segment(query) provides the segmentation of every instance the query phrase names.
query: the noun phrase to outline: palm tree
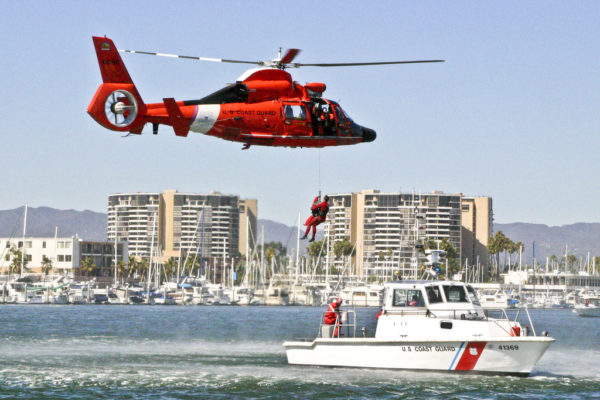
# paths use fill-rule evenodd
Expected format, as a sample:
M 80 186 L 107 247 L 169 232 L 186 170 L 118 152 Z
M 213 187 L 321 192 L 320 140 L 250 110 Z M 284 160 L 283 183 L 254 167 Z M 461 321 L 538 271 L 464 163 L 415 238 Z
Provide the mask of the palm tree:
M 166 280 L 169 280 L 176 271 L 177 265 L 178 264 L 175 258 L 171 257 L 164 263 L 163 268 Z
M 350 241 L 346 238 L 344 240 L 338 241 L 335 242 L 333 251 L 336 258 L 337 259 L 338 259 L 342 256 L 346 256 L 353 255 L 355 251 L 354 247 Z
M 117 270 L 118 276 L 120 276 L 122 280 L 124 276 L 128 275 L 128 266 L 124 261 L 120 260 L 118 260 L 117 263 Z
M 12 246 L 9 251 L 9 256 L 12 260 L 11 264 L 9 265 L 8 270 L 10 274 L 14 274 L 19 273 L 26 270 L 28 261 L 27 258 L 24 259 L 22 251 L 16 247 Z
M 53 267 L 52 260 L 46 256 L 44 255 L 43 255 L 41 267 L 43 273 L 47 276 L 52 269 Z
M 97 268 L 93 261 L 91 257 L 86 257 L 82 262 L 79 267 L 80 273 L 81 275 L 88 276 L 96 271 Z

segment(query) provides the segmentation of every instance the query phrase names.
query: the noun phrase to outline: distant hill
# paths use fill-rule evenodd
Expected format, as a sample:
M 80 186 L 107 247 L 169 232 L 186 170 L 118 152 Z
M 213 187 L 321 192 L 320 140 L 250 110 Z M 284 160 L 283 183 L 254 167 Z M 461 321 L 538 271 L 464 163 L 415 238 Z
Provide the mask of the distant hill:
M 288 254 L 292 255 L 292 249 L 295 249 L 297 244 L 297 237 L 298 231 L 297 227 L 291 227 L 281 223 L 265 219 L 258 219 L 258 228 L 257 241 L 259 244 L 263 225 L 264 226 L 265 238 L 265 243 L 272 242 L 280 242 L 288 249 Z M 309 243 L 308 240 L 300 240 L 300 254 L 304 253 L 306 248 Z M 323 232 L 319 228 L 317 231 L 316 240 L 321 240 L 323 237 Z M 304 230 L 302 230 L 300 235 L 304 235 Z
M 600 256 L 600 223 L 578 223 L 560 226 L 549 226 L 542 224 L 518 223 L 510 223 L 506 224 L 494 223 L 494 232 L 501 231 L 513 241 L 521 241 L 525 246 L 526 260 L 532 259 L 532 252 L 533 242 L 535 242 L 535 256 L 538 261 L 543 262 L 547 256 L 556 255 L 559 257 L 565 254 L 565 246 L 568 246 L 569 253 L 578 256 L 586 257 L 588 252 L 594 256 Z
M 494 223 L 494 232 L 501 230 L 513 241 L 521 241 L 525 246 L 525 256 L 528 261 L 532 256 L 532 241 L 536 243 L 536 259 L 541 260 L 553 254 L 560 256 L 564 254 L 566 244 L 569 249 L 569 254 L 586 257 L 588 252 L 596 256 L 600 256 L 600 223 L 579 223 L 561 226 L 550 226 L 539 224 L 521 223 L 517 222 L 504 224 Z M 71 236 L 76 234 L 83 239 L 94 240 L 106 240 L 107 214 L 90 211 L 62 210 L 46 207 L 28 207 L 27 236 L 53 237 L 57 226 L 59 236 Z M 297 228 L 267 219 L 259 219 L 256 237 L 259 243 L 263 225 L 265 234 L 265 242 L 281 242 L 288 250 L 289 255 L 296 246 L 297 238 Z M 18 237 L 22 235 L 24 206 L 16 209 L 0 211 L 0 237 Z M 305 240 L 299 242 L 302 254 L 309 241 Z M 323 229 L 318 229 L 317 240 L 323 239 Z
M 26 232 L 29 237 L 53 237 L 55 234 L 55 228 L 58 228 L 58 236 L 65 237 L 69 237 L 77 234 L 80 238 L 90 240 L 106 240 L 107 218 L 106 214 L 89 211 L 62 210 L 46 207 L 28 207 Z M 22 236 L 23 230 L 23 222 L 24 206 L 16 209 L 0 211 L 0 236 L 5 237 L 18 237 Z

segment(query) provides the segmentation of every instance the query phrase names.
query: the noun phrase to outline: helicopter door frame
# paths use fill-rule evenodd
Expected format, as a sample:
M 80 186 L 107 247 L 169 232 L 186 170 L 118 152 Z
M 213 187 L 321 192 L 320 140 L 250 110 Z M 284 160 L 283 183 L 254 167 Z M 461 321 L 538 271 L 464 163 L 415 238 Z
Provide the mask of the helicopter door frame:
M 312 131 L 308 132 L 309 126 L 308 111 L 306 107 L 302 102 L 296 101 L 282 101 L 282 113 L 284 120 L 284 134 L 291 136 L 308 136 Z

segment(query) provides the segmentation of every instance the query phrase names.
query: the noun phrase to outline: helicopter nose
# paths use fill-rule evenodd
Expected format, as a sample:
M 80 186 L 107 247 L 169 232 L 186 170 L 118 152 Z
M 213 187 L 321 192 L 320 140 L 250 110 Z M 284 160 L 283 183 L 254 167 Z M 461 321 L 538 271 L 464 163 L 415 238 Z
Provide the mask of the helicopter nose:
M 376 138 L 376 132 L 372 129 L 364 127 L 362 127 L 363 137 L 363 142 L 373 142 Z

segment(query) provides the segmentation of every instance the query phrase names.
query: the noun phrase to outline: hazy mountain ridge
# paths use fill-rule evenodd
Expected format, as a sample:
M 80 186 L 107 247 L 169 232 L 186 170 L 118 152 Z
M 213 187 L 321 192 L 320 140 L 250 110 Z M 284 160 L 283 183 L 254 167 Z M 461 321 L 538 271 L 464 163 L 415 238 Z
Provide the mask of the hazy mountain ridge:
M 565 246 L 568 246 L 569 254 L 574 254 L 578 256 L 586 257 L 588 252 L 596 256 L 600 256 L 600 223 L 577 223 L 560 226 L 549 226 L 542 224 L 534 224 L 517 222 L 504 224 L 494 223 L 494 232 L 501 231 L 513 241 L 520 241 L 525 245 L 526 259 L 531 259 L 533 255 L 533 242 L 535 242 L 535 255 L 537 260 L 541 262 L 548 256 L 554 255 L 561 256 L 565 254 Z
M 91 240 L 106 240 L 107 215 L 103 213 L 99 213 L 87 210 L 83 211 L 71 210 L 60 210 L 48 207 L 28 207 L 26 233 L 30 237 L 54 237 L 56 228 L 58 228 L 58 237 L 69 237 L 76 234 L 81 238 Z M 23 232 L 24 212 L 24 207 L 20 207 L 16 209 L 0 211 L 0 236 L 5 237 L 21 237 Z
M 560 226 L 516 222 L 514 223 L 494 223 L 494 232 L 501 230 L 513 241 L 521 241 L 526 247 L 526 259 L 532 258 L 532 244 L 535 240 L 536 258 L 542 260 L 553 254 L 560 256 L 564 254 L 566 244 L 570 254 L 586 257 L 588 252 L 596 256 L 600 255 L 600 223 L 578 223 Z M 60 210 L 48 207 L 28 207 L 27 236 L 48 237 L 53 237 L 55 233 L 55 227 L 58 227 L 58 236 L 67 237 L 77 234 L 81 238 L 89 240 L 106 240 L 107 217 L 106 213 L 100 213 L 87 210 L 82 211 L 72 210 Z M 295 249 L 297 240 L 297 229 L 275 221 L 264 219 L 259 219 L 257 232 L 253 234 L 259 244 L 263 226 L 265 234 L 264 242 L 279 241 L 290 250 Z M 0 211 L 0 237 L 21 237 L 23 229 L 23 216 L 24 206 L 14 209 Z M 299 242 L 302 253 L 309 241 L 304 240 Z M 317 240 L 323 237 L 322 230 L 318 229 Z

